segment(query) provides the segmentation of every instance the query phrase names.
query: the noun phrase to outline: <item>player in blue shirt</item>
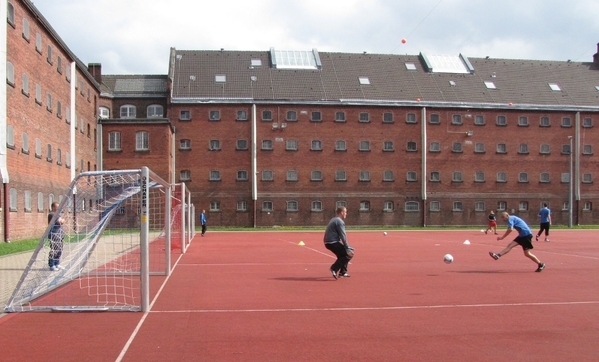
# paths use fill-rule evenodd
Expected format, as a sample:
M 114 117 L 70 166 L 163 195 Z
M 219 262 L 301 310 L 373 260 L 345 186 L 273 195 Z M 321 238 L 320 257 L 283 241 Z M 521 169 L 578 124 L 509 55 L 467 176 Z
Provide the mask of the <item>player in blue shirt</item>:
M 540 236 L 544 230 L 545 232 L 545 241 L 549 243 L 549 230 L 551 223 L 551 212 L 549 208 L 547 203 L 543 203 L 543 208 L 539 211 L 540 221 L 540 229 L 537 234 L 536 236 L 536 240 L 538 241 Z
M 545 268 L 545 264 L 540 261 L 531 251 L 533 249 L 532 240 L 532 233 L 528 225 L 520 218 L 516 216 L 510 215 L 506 212 L 501 212 L 501 219 L 507 223 L 507 229 L 503 236 L 498 236 L 497 240 L 503 240 L 514 230 L 518 231 L 518 236 L 513 241 L 509 243 L 505 249 L 498 253 L 490 252 L 489 253 L 492 258 L 496 260 L 500 258 L 501 256 L 507 254 L 512 249 L 518 245 L 522 246 L 524 253 L 524 255 L 533 261 L 538 265 L 536 272 L 540 272 Z

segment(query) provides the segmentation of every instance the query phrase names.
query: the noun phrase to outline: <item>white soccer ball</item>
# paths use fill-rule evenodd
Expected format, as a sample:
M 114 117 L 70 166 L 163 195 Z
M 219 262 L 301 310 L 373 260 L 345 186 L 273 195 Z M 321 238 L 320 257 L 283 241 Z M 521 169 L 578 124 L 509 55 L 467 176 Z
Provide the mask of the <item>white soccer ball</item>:
M 448 264 L 451 264 L 452 263 L 454 259 L 452 255 L 450 254 L 446 254 L 444 257 L 444 262 Z
M 387 234 L 387 232 L 382 233 L 386 236 Z

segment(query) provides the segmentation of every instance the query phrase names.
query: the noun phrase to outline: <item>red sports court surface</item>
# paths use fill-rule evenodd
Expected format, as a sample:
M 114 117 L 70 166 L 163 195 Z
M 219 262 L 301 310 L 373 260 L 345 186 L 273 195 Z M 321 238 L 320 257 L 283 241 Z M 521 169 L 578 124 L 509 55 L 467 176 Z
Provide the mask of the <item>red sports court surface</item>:
M 149 313 L 29 313 L 11 314 L 0 319 L 1 361 L 544 361 L 599 361 L 599 245 L 596 231 L 552 230 L 550 242 L 535 242 L 534 253 L 548 266 L 542 273 L 535 273 L 536 266 L 516 248 L 496 262 L 488 255 L 489 251 L 499 252 L 507 243 L 478 231 L 389 231 L 387 237 L 381 232 L 348 230 L 348 236 L 357 253 L 349 268 L 350 278 L 334 280 L 328 270 L 334 258 L 322 245 L 322 232 L 208 232 L 206 237 L 196 237 L 185 255 L 178 259 L 171 277 L 152 277 L 153 304 Z M 455 256 L 454 264 L 442 263 L 446 252 Z

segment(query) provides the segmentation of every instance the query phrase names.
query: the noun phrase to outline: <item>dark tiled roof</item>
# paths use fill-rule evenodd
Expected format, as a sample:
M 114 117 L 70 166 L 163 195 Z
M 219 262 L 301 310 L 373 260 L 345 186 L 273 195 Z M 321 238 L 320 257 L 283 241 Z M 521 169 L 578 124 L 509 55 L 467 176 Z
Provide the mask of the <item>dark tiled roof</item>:
M 474 69 L 472 74 L 431 73 L 427 71 L 420 55 L 359 54 L 320 52 L 321 69 L 300 70 L 271 68 L 270 51 L 195 51 L 173 49 L 170 77 L 173 82 L 173 102 L 191 102 L 206 101 L 231 102 L 252 100 L 258 102 L 312 102 L 400 103 L 420 101 L 433 105 L 494 107 L 498 104 L 520 106 L 528 108 L 578 108 L 599 110 L 599 91 L 594 87 L 599 86 L 599 71 L 595 63 L 475 58 L 468 58 Z M 360 85 L 358 77 L 368 77 L 371 85 Z M 226 75 L 226 83 L 215 82 L 215 75 Z M 552 91 L 549 87 L 549 82 L 561 86 L 561 91 Z M 262 66 L 251 67 L 251 59 L 260 59 Z M 485 81 L 492 81 L 497 89 L 486 89 Z M 407 70 L 405 63 L 413 63 L 417 70 Z
M 168 96 L 167 75 L 103 75 L 102 80 L 101 91 L 104 95 L 108 95 L 114 97 L 164 97 Z

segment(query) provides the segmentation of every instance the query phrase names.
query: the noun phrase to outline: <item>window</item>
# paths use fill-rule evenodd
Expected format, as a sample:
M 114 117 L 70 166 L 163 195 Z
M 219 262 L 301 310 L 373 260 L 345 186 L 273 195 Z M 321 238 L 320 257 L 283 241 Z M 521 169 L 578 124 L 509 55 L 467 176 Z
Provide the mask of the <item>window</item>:
M 474 124 L 477 125 L 485 125 L 485 120 L 483 115 L 476 115 L 475 118 Z
M 571 118 L 567 117 L 563 117 L 562 120 L 561 126 L 565 128 L 573 127 L 572 126 Z
M 212 212 L 216 212 L 220 211 L 220 202 L 216 201 L 211 201 L 210 204 L 210 211 Z
M 550 127 L 550 121 L 549 117 L 545 116 L 542 116 L 540 119 L 540 127 Z
M 405 203 L 405 211 L 408 212 L 415 212 L 419 211 L 419 202 L 413 201 L 409 201 Z
M 412 113 L 408 113 L 406 116 L 406 123 L 410 124 L 414 124 L 417 123 L 416 114 Z
M 430 176 L 430 181 L 433 182 L 440 182 L 440 172 L 436 171 L 431 171 Z
M 110 118 L 110 112 L 109 108 L 105 107 L 99 107 L 99 118 L 103 119 L 107 119 Z
M 335 173 L 335 181 L 347 181 L 346 175 L 346 171 L 344 170 L 337 170 Z
M 184 170 L 180 171 L 180 180 L 183 181 L 187 181 L 191 180 L 191 171 L 189 170 Z
M 414 171 L 408 171 L 406 175 L 406 181 L 409 182 L 413 182 L 417 181 L 417 173 Z
M 244 139 L 241 139 L 236 141 L 236 149 L 239 150 L 247 150 L 248 148 L 248 141 Z
M 543 183 L 549 183 L 550 181 L 550 174 L 547 172 L 542 172 L 540 175 L 540 182 Z
M 370 85 L 370 81 L 368 77 L 358 77 L 359 83 L 361 85 Z
M 359 211 L 370 211 L 370 202 L 368 201 L 361 201 Z
M 179 149 L 182 150 L 190 150 L 191 148 L 191 140 L 189 139 L 181 139 L 180 142 Z
M 25 191 L 24 192 L 24 211 L 28 213 L 29 213 L 32 211 L 31 206 L 31 191 L 27 190 Z
M 590 173 L 584 173 L 582 176 L 582 183 L 593 183 L 592 176 L 592 174 Z
M 499 126 L 507 126 L 507 121 L 506 116 L 502 115 L 498 115 L 500 116 L 497 116 L 496 125 Z
M 262 121 L 272 121 L 272 111 L 268 110 L 263 110 L 262 113 Z
M 335 113 L 335 122 L 345 122 L 346 120 L 345 116 L 345 112 L 339 111 Z
M 48 162 L 52 162 L 53 158 L 52 160 L 52 148 L 51 144 L 47 144 L 47 160 Z
M 408 141 L 407 144 L 406 151 L 411 152 L 417 152 L 417 146 L 416 142 L 412 141 Z
M 63 70 L 62 69 L 62 59 L 59 55 L 57 58 L 57 72 L 60 74 L 62 74 Z
M 458 114 L 454 114 L 452 117 L 452 124 L 455 125 L 461 125 L 462 123 L 462 116 Z
M 298 175 L 296 170 L 288 170 L 286 176 L 286 181 L 298 181 Z
M 14 23 L 15 17 L 15 13 L 13 4 L 10 2 L 8 2 L 7 5 L 7 20 L 10 25 L 14 27 L 15 27 L 15 21 Z
M 394 174 L 392 170 L 387 170 L 383 171 L 383 181 L 385 182 L 389 182 L 394 181 Z
M 369 182 L 370 180 L 370 175 L 369 171 L 363 170 L 359 172 L 359 181 L 364 182 Z
M 528 117 L 526 116 L 520 116 L 518 122 L 518 126 L 525 127 L 529 126 L 528 119 Z
M 541 144 L 540 147 L 540 154 L 550 154 L 550 145 L 548 144 Z
M 262 181 L 273 181 L 274 179 L 274 172 L 271 170 L 265 170 L 263 171 L 262 172 Z
M 529 210 L 529 206 L 527 201 L 520 201 L 519 204 L 519 211 L 527 211 Z
M 314 122 L 322 122 L 322 115 L 320 111 L 312 111 L 311 114 L 311 121 Z
M 7 62 L 6 64 L 6 68 L 7 76 L 6 78 L 8 83 L 12 86 L 14 86 L 15 81 L 14 74 L 14 66 L 11 62 Z
M 9 193 L 10 197 L 9 198 L 9 208 L 11 212 L 16 212 L 18 209 L 17 190 L 14 188 L 10 188 Z
M 38 192 L 38 197 L 37 208 L 38 212 L 44 212 L 44 196 L 42 192 Z
M 151 105 L 147 107 L 147 117 L 150 118 L 159 118 L 163 117 L 163 107 L 164 106 L 155 104 L 156 105 Z
M 15 148 L 14 133 L 14 129 L 12 125 L 7 125 L 7 130 L 6 137 L 7 147 L 13 149 Z
M 36 33 L 36 41 L 35 43 L 36 51 L 41 54 L 42 52 L 42 37 L 40 33 Z
M 25 131 L 22 135 L 22 152 L 25 154 L 29 154 L 28 139 L 28 135 Z
M 179 116 L 179 120 L 186 121 L 192 120 L 191 119 L 191 114 L 189 110 L 181 110 Z
M 526 144 L 520 144 L 519 147 L 518 153 L 521 154 L 527 154 L 529 153 L 528 149 L 528 145 Z
M 506 144 L 502 143 L 498 143 L 497 146 L 496 153 L 504 154 L 507 153 L 507 148 Z
M 477 153 L 485 153 L 485 144 L 480 142 L 476 143 L 475 144 L 475 148 L 474 152 Z
M 136 118 L 136 107 L 133 105 L 124 105 L 120 107 L 120 118 L 125 119 L 129 119 Z
M 221 151 L 220 140 L 210 140 L 209 143 L 209 150 L 212 151 Z
M 569 183 L 570 181 L 570 174 L 568 173 L 562 173 L 561 176 L 561 182 L 564 183 Z
M 336 205 L 335 208 L 344 207 L 348 206 L 347 205 L 346 201 L 336 201 Z
M 311 181 L 322 181 L 322 172 L 319 170 L 315 170 L 311 172 Z
M 370 151 L 370 142 L 368 141 L 360 141 L 359 144 L 359 151 L 366 152 L 366 151 Z
M 145 131 L 139 131 L 137 132 L 136 133 L 136 151 L 145 151 L 149 150 L 149 133 Z
M 292 212 L 298 211 L 298 202 L 296 201 L 287 201 L 287 209 L 285 210 Z
M 248 172 L 245 170 L 238 170 L 237 172 L 237 176 L 236 180 L 239 181 L 247 181 L 248 179 Z
M 237 203 L 236 210 L 240 212 L 244 212 L 248 210 L 248 203 L 245 201 L 238 201 Z
M 383 123 L 394 123 L 393 115 L 394 114 L 390 112 L 386 112 L 384 113 L 383 114 Z
M 478 202 L 475 202 L 475 211 L 481 212 L 486 210 L 486 207 L 485 202 L 480 201 L 476 201 Z
M 343 140 L 337 140 L 335 143 L 335 151 L 346 151 L 346 142 Z
M 561 91 L 561 89 L 559 85 L 555 83 L 548 83 L 548 85 L 552 91 Z
M 592 145 L 588 144 L 584 144 L 586 145 L 583 145 L 583 152 L 581 152 L 585 155 L 592 155 L 593 153 Z
M 370 121 L 369 113 L 367 112 L 360 112 L 359 115 L 359 122 L 365 123 L 369 123 Z
M 120 151 L 121 149 L 121 132 L 115 131 L 111 131 L 113 132 L 109 132 L 109 141 L 108 150 L 111 151 Z
M 507 203 L 504 201 L 499 201 L 497 204 L 497 210 L 499 211 L 503 211 L 507 210 Z
M 454 201 L 453 204 L 453 209 L 451 210 L 455 211 L 460 212 L 458 211 L 463 211 L 463 205 L 461 201 Z
M 212 181 L 220 181 L 221 179 L 220 171 L 216 170 L 211 170 L 209 174 L 209 180 Z
M 564 211 L 568 211 L 569 209 L 569 202 L 564 202 L 562 206 L 562 210 Z
M 462 173 L 459 171 L 454 171 L 452 175 L 452 182 L 463 182 Z
M 592 209 L 592 202 L 584 202 L 583 211 L 591 211 Z
M 66 168 L 70 168 L 71 167 L 71 163 L 70 154 L 69 152 L 66 152 L 65 161 Z
M 440 143 L 438 142 L 431 142 L 430 145 L 429 151 L 432 152 L 440 152 Z
M 440 124 L 440 118 L 439 114 L 431 114 L 429 119 L 429 123 L 432 124 Z
M 273 150 L 273 147 L 272 140 L 263 140 L 262 143 L 262 150 Z
M 393 141 L 384 141 L 383 144 L 383 151 L 386 152 L 390 152 L 394 151 L 394 146 Z
M 290 139 L 286 141 L 286 150 L 292 151 L 296 151 L 298 150 L 297 141 L 298 140 L 294 140 Z
M 41 141 L 40 139 L 36 138 L 35 143 L 35 157 L 40 158 L 41 158 L 42 154 Z
M 461 153 L 463 152 L 462 147 L 462 143 L 458 142 L 454 142 L 452 146 L 452 152 L 455 153 Z
M 322 142 L 319 140 L 312 140 L 311 145 L 311 150 L 314 151 L 322 151 Z
M 392 201 L 385 201 L 383 207 L 383 211 L 386 212 L 390 212 L 394 211 L 394 202 Z
M 286 112 L 286 120 L 289 121 L 297 121 L 297 112 L 292 110 Z
M 527 183 L 528 181 L 528 174 L 525 172 L 520 172 L 518 176 L 518 182 L 523 183 Z
M 570 153 L 570 145 L 568 144 L 563 144 L 562 147 L 562 152 L 560 152 L 564 155 L 569 155 Z
M 249 120 L 248 119 L 248 117 L 247 110 L 238 110 L 237 113 L 236 120 L 243 121 Z
M 271 201 L 263 201 L 262 204 L 262 211 L 269 211 L 267 212 L 273 211 L 273 202 Z
M 312 201 L 311 206 L 311 211 L 315 212 L 319 212 L 322 211 L 322 202 L 320 201 Z
M 583 117 L 583 121 L 582 125 L 584 128 L 588 128 L 593 127 L 593 122 L 592 118 L 585 117 L 584 119 Z
M 41 86 L 40 84 L 36 84 L 35 87 L 35 99 L 36 103 L 40 104 L 41 106 L 42 102 L 42 98 L 41 100 L 42 94 Z
M 439 212 L 440 210 L 440 202 L 438 201 L 431 201 L 429 205 L 429 210 L 435 212 Z
M 220 111 L 218 110 L 212 110 L 210 111 L 209 112 L 209 120 L 212 121 L 220 121 L 221 117 L 220 115 Z
M 29 80 L 28 75 L 24 73 L 22 76 L 22 93 L 27 96 L 29 96 Z
M 476 171 L 478 172 L 475 172 L 475 182 L 485 182 L 485 177 L 484 172 L 480 171 Z

